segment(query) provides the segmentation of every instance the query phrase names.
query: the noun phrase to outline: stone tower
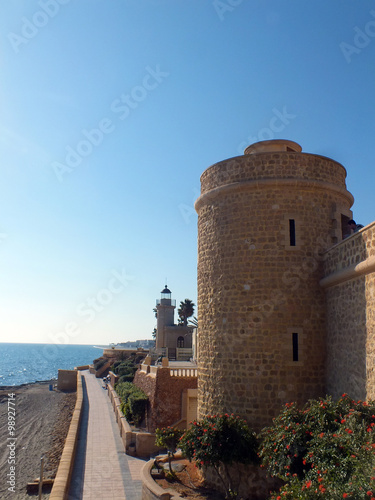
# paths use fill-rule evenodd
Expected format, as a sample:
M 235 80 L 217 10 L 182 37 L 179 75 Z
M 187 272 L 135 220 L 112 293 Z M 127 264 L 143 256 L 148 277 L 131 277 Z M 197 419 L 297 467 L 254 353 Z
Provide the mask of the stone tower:
M 167 346 L 166 331 L 166 326 L 174 326 L 174 312 L 176 305 L 176 301 L 171 299 L 171 292 L 166 286 L 161 292 L 161 298 L 156 301 L 157 319 L 157 327 L 156 344 L 156 348 L 162 348 Z
M 342 165 L 326 157 L 304 153 L 298 144 L 283 139 L 256 143 L 246 149 L 244 155 L 222 161 L 211 166 L 201 175 L 201 194 L 195 205 L 198 215 L 198 279 L 199 347 L 198 419 L 215 412 L 233 412 L 247 419 L 255 430 L 269 424 L 285 402 L 294 401 L 301 403 L 325 393 L 325 296 L 319 282 L 323 276 L 322 255 L 325 250 L 345 238 L 346 222 L 351 216 L 352 196 L 345 187 L 346 171 Z

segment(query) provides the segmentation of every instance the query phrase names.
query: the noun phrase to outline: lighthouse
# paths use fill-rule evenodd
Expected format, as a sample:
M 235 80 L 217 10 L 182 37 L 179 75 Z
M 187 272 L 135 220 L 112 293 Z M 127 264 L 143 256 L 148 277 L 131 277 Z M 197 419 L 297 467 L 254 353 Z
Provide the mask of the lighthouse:
M 171 298 L 171 292 L 166 285 L 161 292 L 161 298 L 156 301 L 157 319 L 156 349 L 167 347 L 166 328 L 168 326 L 174 326 L 174 312 L 176 305 L 176 301 Z

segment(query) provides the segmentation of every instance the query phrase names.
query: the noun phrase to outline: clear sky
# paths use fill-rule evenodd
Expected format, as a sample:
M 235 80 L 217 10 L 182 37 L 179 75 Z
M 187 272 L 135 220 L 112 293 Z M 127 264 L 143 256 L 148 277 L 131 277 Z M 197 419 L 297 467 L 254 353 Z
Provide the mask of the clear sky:
M 62 342 L 95 344 L 149 338 L 156 322 L 152 310 L 167 278 L 174 300 L 196 299 L 197 231 L 193 204 L 199 193 L 201 172 L 215 162 L 241 154 L 246 145 L 263 139 L 282 138 L 298 141 L 305 152 L 325 155 L 342 163 L 348 171 L 347 186 L 355 197 L 354 216 L 363 225 L 375 220 L 374 192 L 375 124 L 375 4 L 369 0 L 125 0 L 2 0 L 0 7 L 0 204 L 0 342 Z

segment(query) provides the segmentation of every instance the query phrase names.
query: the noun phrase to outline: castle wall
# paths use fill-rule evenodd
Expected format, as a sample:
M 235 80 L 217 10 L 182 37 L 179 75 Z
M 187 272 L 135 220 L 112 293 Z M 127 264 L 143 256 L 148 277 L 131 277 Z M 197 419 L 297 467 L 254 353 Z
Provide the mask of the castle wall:
M 245 418 L 256 430 L 270 423 L 272 418 L 279 413 L 281 405 L 292 400 L 301 403 L 325 393 L 325 296 L 319 282 L 323 276 L 322 251 L 331 246 L 341 232 L 341 213 L 350 215 L 350 207 L 353 200 L 345 185 L 346 170 L 338 163 L 324 157 L 293 152 L 261 152 L 227 160 L 211 166 L 201 175 L 202 193 L 196 204 L 198 215 L 198 273 L 199 351 L 198 418 L 217 412 L 234 412 Z M 295 234 L 295 245 L 291 246 L 289 221 L 294 220 Z M 295 351 L 293 338 L 297 338 L 297 357 Z
M 154 373 L 149 373 L 139 370 L 136 373 L 133 383 L 144 391 L 148 395 L 150 404 L 150 411 L 148 417 L 148 428 L 149 432 L 154 432 L 157 427 L 163 427 L 170 426 L 182 418 L 182 405 L 183 391 L 186 389 L 197 389 L 197 377 L 185 377 L 171 376 L 169 368 L 157 368 Z
M 356 399 L 375 399 L 375 222 L 360 231 L 329 250 L 325 256 L 324 267 L 325 278 L 320 282 L 326 292 L 327 314 L 327 392 L 337 399 L 344 392 Z

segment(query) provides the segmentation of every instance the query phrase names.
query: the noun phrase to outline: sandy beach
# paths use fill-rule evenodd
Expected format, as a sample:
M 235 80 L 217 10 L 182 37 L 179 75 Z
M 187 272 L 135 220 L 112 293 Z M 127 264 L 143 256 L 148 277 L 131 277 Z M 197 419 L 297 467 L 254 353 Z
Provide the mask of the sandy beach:
M 59 460 L 75 404 L 76 394 L 49 390 L 49 385 L 57 382 L 55 380 L 20 386 L 8 387 L 0 387 L 0 499 L 5 500 L 9 499 L 18 500 L 38 498 L 38 494 L 27 494 L 26 485 L 39 477 L 41 456 L 45 456 L 43 476 L 49 478 L 55 476 Z M 16 440 L 9 434 L 8 423 L 13 421 L 13 411 L 15 415 L 15 434 Z M 15 493 L 7 489 L 12 485 L 6 481 L 14 478 L 8 474 L 15 474 Z M 42 497 L 44 500 L 49 498 L 49 493 L 44 493 Z M 14 399 L 9 397 L 11 393 L 15 394 Z

